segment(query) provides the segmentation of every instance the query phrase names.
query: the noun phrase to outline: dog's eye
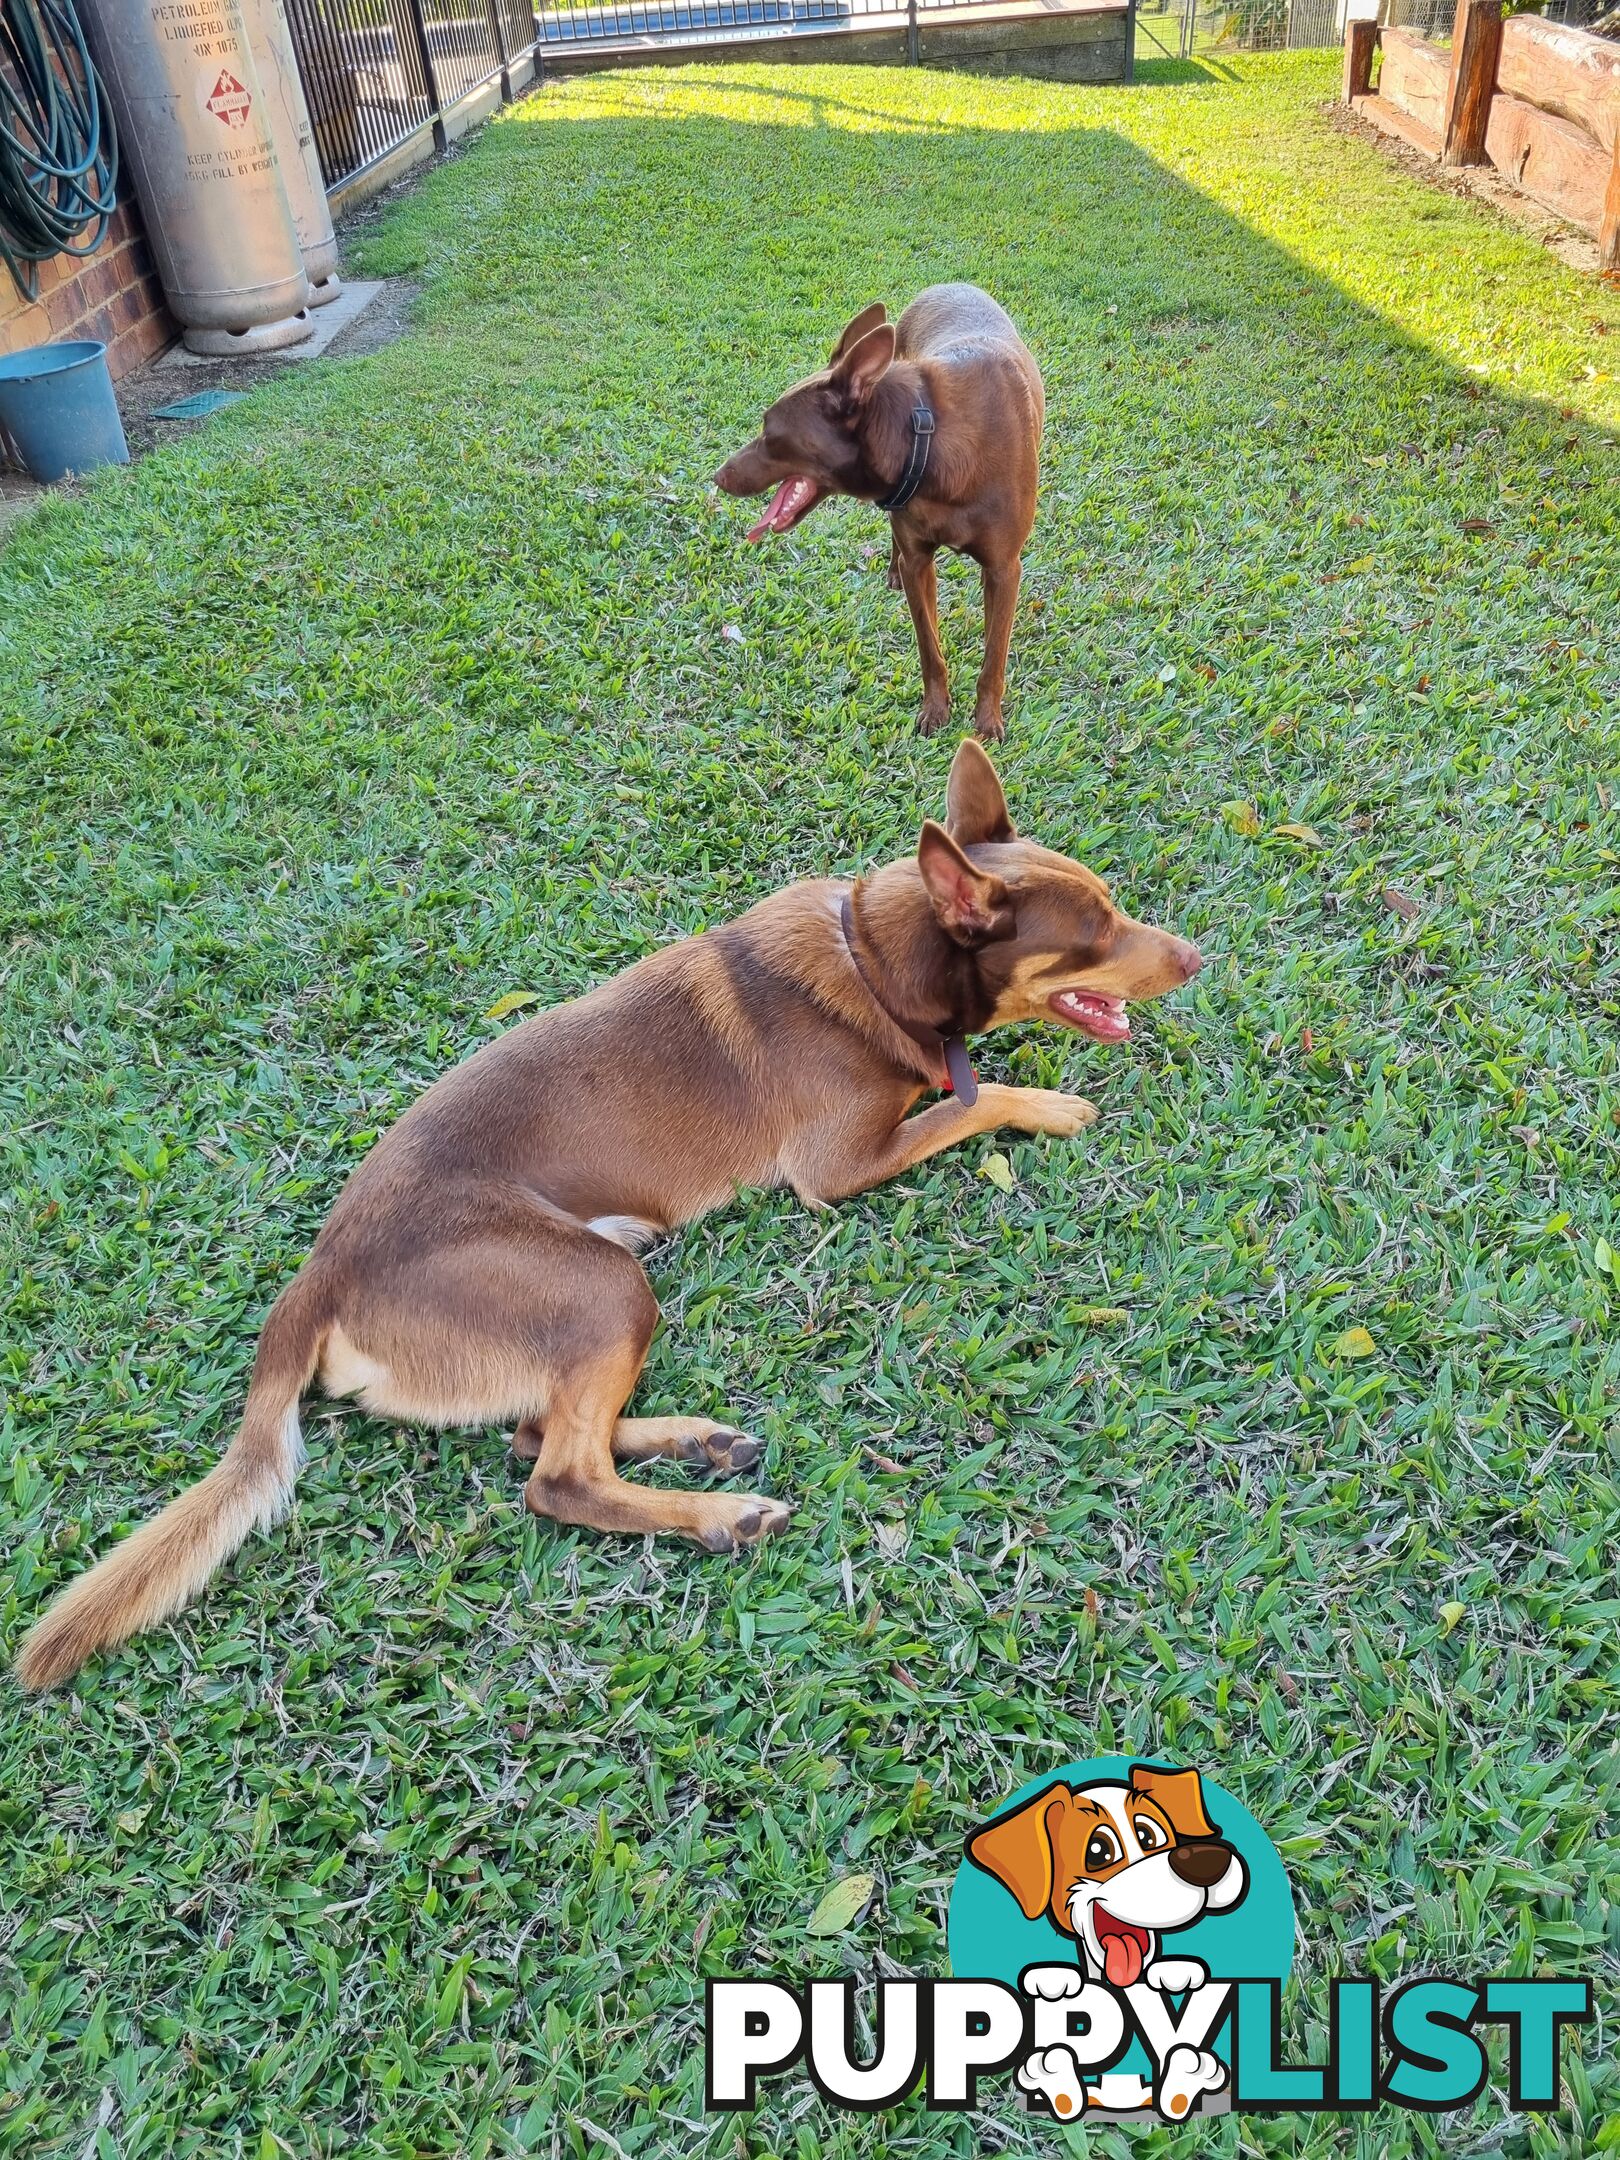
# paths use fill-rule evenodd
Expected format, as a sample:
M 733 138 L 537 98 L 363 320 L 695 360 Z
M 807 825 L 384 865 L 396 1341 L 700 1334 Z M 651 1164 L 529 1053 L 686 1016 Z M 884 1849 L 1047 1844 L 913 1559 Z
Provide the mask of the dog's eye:
M 1084 1863 L 1087 1869 L 1093 1871 L 1110 1866 L 1116 1862 L 1120 1856 L 1118 1844 L 1109 1831 L 1100 1829 L 1093 1832 L 1089 1838 L 1084 1852 Z
M 1163 1828 L 1154 1818 L 1138 1817 L 1133 1819 L 1133 1827 L 1144 1852 L 1151 1852 L 1165 1847 L 1169 1841 Z

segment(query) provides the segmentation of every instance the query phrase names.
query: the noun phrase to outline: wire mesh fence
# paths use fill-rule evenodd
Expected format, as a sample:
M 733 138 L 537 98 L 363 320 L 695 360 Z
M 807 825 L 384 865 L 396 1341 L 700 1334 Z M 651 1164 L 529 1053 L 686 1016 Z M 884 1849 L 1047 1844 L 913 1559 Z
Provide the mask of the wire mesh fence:
M 1221 49 L 1257 52 L 1333 48 L 1344 42 L 1347 0 L 1156 0 L 1140 0 L 1137 29 L 1144 54 L 1156 52 L 1184 59 Z M 1449 38 L 1456 0 L 1385 0 L 1384 19 L 1437 39 Z M 1579 7 L 1603 5 L 1605 0 L 1555 0 L 1555 4 Z

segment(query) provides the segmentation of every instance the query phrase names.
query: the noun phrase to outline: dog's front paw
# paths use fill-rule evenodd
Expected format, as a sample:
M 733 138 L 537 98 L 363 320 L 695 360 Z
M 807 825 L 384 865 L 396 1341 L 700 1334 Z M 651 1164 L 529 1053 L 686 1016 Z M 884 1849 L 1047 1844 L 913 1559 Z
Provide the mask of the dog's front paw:
M 1227 2084 L 1227 2068 L 1213 2053 L 1180 2045 L 1173 2048 L 1166 2059 L 1156 2095 L 1156 2103 L 1161 2116 L 1172 2122 L 1183 2120 L 1203 2094 L 1220 2091 Z
M 981 739 L 998 742 L 1004 739 L 1006 731 L 1004 719 L 999 704 L 980 704 L 975 711 L 973 724 L 975 732 Z
M 1209 1976 L 1207 1967 L 1198 1960 L 1189 1958 L 1158 1959 L 1148 1965 L 1142 1977 L 1148 1986 L 1160 1992 L 1178 1995 L 1206 1985 Z
M 1068 1965 L 1033 1966 L 1023 1973 L 1020 1984 L 1024 1992 L 1044 2001 L 1060 2001 L 1081 1993 L 1086 1983 L 1085 1974 L 1078 1966 Z
M 930 696 L 924 699 L 918 714 L 917 731 L 921 736 L 930 737 L 947 727 L 950 721 L 950 705 L 948 696 Z
M 1097 1106 L 1088 1100 L 1053 1090 L 1019 1089 L 1016 1093 L 1016 1106 L 1011 1121 L 1026 1133 L 1065 1137 L 1073 1137 L 1096 1121 L 1099 1114 Z

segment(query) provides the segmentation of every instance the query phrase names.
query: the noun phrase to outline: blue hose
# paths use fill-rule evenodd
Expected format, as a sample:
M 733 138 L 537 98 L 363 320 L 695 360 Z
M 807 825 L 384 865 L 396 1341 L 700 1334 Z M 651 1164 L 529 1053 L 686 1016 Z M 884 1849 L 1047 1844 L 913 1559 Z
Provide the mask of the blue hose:
M 88 256 L 100 246 L 116 204 L 118 157 L 115 126 L 71 0 L 0 0 L 0 255 L 19 291 L 30 301 L 38 297 L 38 264 L 59 255 Z

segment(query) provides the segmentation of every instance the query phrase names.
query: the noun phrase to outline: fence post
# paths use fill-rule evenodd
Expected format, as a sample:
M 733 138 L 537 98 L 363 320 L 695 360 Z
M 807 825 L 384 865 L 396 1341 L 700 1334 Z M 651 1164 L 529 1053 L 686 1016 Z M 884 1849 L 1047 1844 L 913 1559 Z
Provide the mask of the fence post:
M 1617 137 L 1608 177 L 1604 201 L 1601 209 L 1598 233 L 1599 266 L 1602 270 L 1612 272 L 1620 271 L 1620 132 Z
M 436 151 L 442 155 L 448 144 L 442 118 L 442 104 L 419 0 L 401 0 L 409 17 L 432 118 L 433 137 Z
M 920 63 L 920 45 L 917 0 L 908 0 L 907 48 L 907 63 L 914 66 Z
M 1132 83 L 1135 79 L 1135 58 L 1137 11 L 1137 0 L 1128 0 L 1126 29 L 1125 82 Z
M 1370 92 L 1372 63 L 1379 30 L 1377 19 L 1357 19 L 1347 22 L 1342 88 L 1342 100 L 1348 104 Z
M 1446 166 L 1480 165 L 1487 161 L 1485 138 L 1496 81 L 1502 37 L 1502 0 L 1457 0 L 1453 31 L 1452 57 L 1444 114 L 1440 163 Z
M 510 103 L 512 96 L 509 68 L 510 59 L 499 0 L 485 0 L 493 39 L 495 52 L 499 65 L 502 103 Z

